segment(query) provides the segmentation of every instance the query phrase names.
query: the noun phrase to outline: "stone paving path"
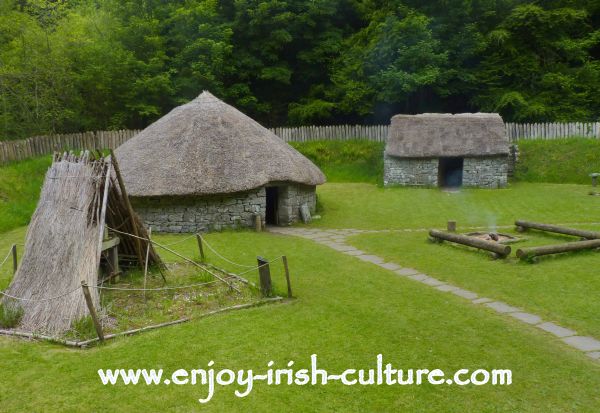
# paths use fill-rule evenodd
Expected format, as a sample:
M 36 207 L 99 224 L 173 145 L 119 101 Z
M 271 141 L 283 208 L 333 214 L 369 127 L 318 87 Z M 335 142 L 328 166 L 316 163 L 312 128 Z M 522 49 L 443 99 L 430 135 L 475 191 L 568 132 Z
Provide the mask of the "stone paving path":
M 386 262 L 383 258 L 366 253 L 346 243 L 347 237 L 363 233 L 424 231 L 426 229 L 406 230 L 369 230 L 347 229 L 313 229 L 282 227 L 270 227 L 268 232 L 302 237 L 329 247 L 339 252 L 378 266 L 393 272 L 398 275 L 429 286 L 443 292 L 451 293 L 470 301 L 473 305 L 484 305 L 499 313 L 504 314 L 524 323 L 534 326 L 560 339 L 568 345 L 583 352 L 593 359 L 600 361 L 600 340 L 590 337 L 579 335 L 574 331 L 550 322 L 544 321 L 540 316 L 523 311 L 504 302 L 485 297 L 480 297 L 477 293 L 463 289 L 420 272 L 415 269 L 402 267 L 399 263 Z

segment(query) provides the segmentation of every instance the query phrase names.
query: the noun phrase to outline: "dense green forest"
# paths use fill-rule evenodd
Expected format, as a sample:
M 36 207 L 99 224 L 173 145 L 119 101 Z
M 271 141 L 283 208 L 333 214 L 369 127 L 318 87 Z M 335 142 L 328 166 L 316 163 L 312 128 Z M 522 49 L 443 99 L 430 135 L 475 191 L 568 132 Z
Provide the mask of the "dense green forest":
M 0 0 L 0 140 L 55 132 L 142 127 L 206 89 L 269 126 L 346 123 L 386 123 L 393 113 L 497 111 L 510 121 L 562 121 L 596 120 L 600 113 L 600 0 L 523 1 L 519 0 L 221 0 Z

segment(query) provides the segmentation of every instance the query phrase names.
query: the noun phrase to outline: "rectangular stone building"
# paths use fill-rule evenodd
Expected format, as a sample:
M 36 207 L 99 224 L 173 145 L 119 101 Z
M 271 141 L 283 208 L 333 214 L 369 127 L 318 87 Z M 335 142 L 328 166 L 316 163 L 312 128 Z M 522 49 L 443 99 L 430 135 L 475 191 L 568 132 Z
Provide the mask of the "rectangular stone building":
M 509 143 L 502 118 L 498 114 L 482 113 L 468 114 L 448 114 L 395 115 L 392 119 L 384 156 L 384 185 L 420 186 L 501 188 L 507 185 L 509 153 Z

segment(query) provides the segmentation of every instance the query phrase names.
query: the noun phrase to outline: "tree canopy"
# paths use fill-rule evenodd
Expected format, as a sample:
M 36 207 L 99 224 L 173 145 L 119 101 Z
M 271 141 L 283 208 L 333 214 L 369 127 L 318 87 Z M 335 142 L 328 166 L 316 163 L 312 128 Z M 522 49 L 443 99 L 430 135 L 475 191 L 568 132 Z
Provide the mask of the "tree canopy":
M 508 121 L 596 121 L 600 114 L 600 3 L 596 0 L 387 0 L 173 0 L 1 0 L 0 5 L 0 139 L 12 139 L 55 132 L 144 127 L 174 107 L 208 90 L 268 126 L 348 123 L 386 123 L 394 113 L 497 111 Z

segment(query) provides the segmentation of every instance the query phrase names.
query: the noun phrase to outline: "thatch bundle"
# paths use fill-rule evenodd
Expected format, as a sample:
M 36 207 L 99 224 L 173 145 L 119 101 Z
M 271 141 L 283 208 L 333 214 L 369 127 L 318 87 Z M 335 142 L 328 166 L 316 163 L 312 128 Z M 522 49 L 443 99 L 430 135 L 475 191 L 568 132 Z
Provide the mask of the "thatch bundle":
M 326 178 L 316 165 L 270 131 L 238 110 L 205 91 L 195 99 L 174 109 L 118 148 L 116 153 L 129 195 L 133 197 L 203 195 L 232 193 L 247 191 L 274 182 L 290 182 L 312 186 L 324 183 Z
M 85 316 L 87 312 L 86 304 L 80 287 L 82 279 L 92 286 L 96 284 L 99 262 L 98 245 L 100 238 L 100 218 L 104 181 L 108 166 L 103 160 L 92 161 L 87 154 L 79 158 L 69 155 L 62 158 L 56 158 L 46 175 L 38 206 L 32 218 L 27 234 L 25 251 L 19 268 L 7 291 L 10 295 L 33 301 L 21 301 L 5 298 L 4 305 L 20 305 L 24 311 L 21 329 L 52 334 L 68 329 L 72 321 Z M 93 303 L 98 304 L 98 291 L 92 290 Z M 58 299 L 42 301 L 52 297 L 57 297 L 71 291 L 75 292 Z
M 54 161 L 46 175 L 39 202 L 28 229 L 23 257 L 19 267 L 6 293 L 21 300 L 4 297 L 1 303 L 8 307 L 20 307 L 24 312 L 18 329 L 34 332 L 55 335 L 68 330 L 73 322 L 89 314 L 81 287 L 82 280 L 92 287 L 98 284 L 98 273 L 105 220 L 125 232 L 132 232 L 133 225 L 142 237 L 148 236 L 138 218 L 125 215 L 127 210 L 120 189 L 114 184 L 115 176 L 109 157 L 95 159 L 87 152 L 79 157 L 69 154 L 54 157 Z M 125 239 L 119 249 L 127 253 L 139 252 L 133 248 L 147 249 L 144 240 L 139 245 L 130 239 Z M 99 303 L 98 290 L 91 287 L 92 301 L 97 309 Z M 150 262 L 158 263 L 158 257 L 151 248 Z

